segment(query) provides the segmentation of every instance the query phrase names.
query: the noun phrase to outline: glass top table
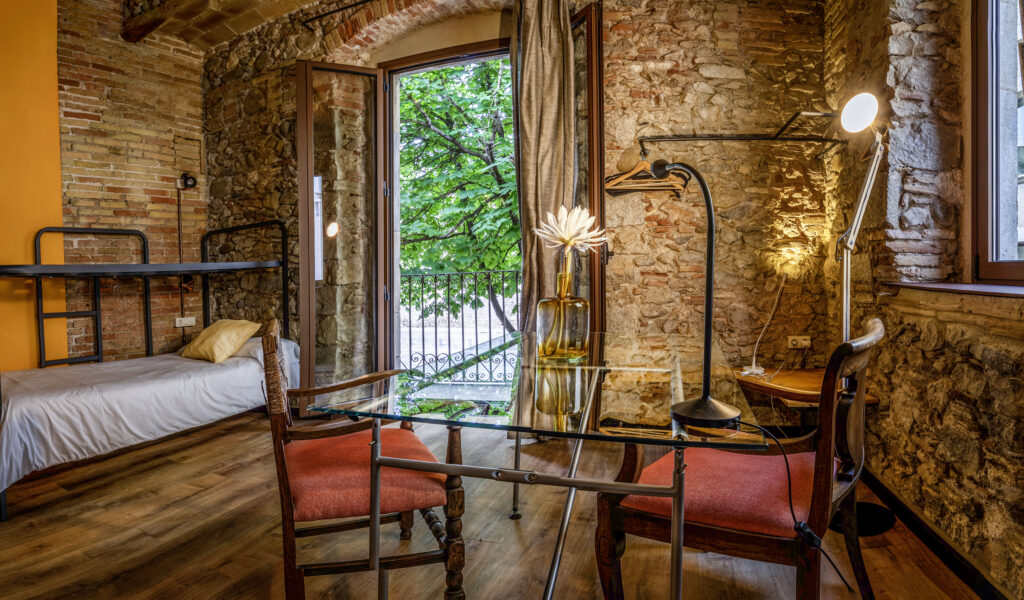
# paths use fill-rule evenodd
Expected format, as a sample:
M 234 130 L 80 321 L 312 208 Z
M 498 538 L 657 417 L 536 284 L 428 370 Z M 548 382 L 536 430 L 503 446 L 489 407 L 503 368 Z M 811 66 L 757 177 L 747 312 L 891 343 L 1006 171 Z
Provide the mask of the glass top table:
M 587 356 L 571 360 L 538 358 L 534 334 L 511 334 L 492 341 L 491 347 L 473 358 L 430 373 L 409 370 L 379 382 L 317 397 L 309 410 L 357 417 L 495 429 L 546 436 L 671 446 L 765 449 L 764 435 L 748 424 L 737 429 L 718 429 L 680 425 L 671 419 L 670 406 L 699 395 L 701 386 L 702 340 L 678 335 L 642 335 L 592 332 Z M 712 397 L 739 408 L 743 423 L 757 424 L 730 367 L 715 343 L 712 355 Z M 486 375 L 488 365 L 514 359 L 516 366 L 511 382 L 494 383 L 480 382 L 481 365 Z
M 451 477 L 469 476 L 514 484 L 511 519 L 518 519 L 519 484 L 532 484 L 565 487 L 568 491 L 543 598 L 552 599 L 576 490 L 671 497 L 671 598 L 678 600 L 682 595 L 684 449 L 695 447 L 762 451 L 768 447 L 730 367 L 716 343 L 712 344 L 711 397 L 740 409 L 741 425 L 733 430 L 680 425 L 671 418 L 671 405 L 700 395 L 702 384 L 703 337 L 695 336 L 590 332 L 586 355 L 567 360 L 538 357 L 535 335 L 514 333 L 490 340 L 484 349 L 468 360 L 433 366 L 431 372 L 408 370 L 370 384 L 316 397 L 309 410 L 345 415 L 353 419 L 372 418 L 371 466 L 370 563 L 378 575 L 378 599 L 387 597 L 387 570 L 379 565 L 380 467 L 389 467 L 441 473 Z M 672 447 L 675 456 L 671 486 L 579 478 L 577 472 L 581 450 L 587 440 Z M 449 426 L 449 450 L 459 448 L 457 456 L 441 464 L 380 455 L 380 426 L 385 419 Z M 461 442 L 451 438 L 462 426 L 515 432 L 514 468 L 461 464 Z M 520 470 L 521 434 L 576 440 L 566 475 Z M 513 376 L 506 381 L 489 382 L 486 375 L 514 363 Z

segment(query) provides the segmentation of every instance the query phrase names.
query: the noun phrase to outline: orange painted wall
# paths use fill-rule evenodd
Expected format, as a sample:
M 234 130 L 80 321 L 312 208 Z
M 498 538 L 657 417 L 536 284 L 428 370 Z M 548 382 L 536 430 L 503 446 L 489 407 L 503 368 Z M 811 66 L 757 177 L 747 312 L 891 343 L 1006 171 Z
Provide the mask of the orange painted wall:
M 0 98 L 0 264 L 31 264 L 33 235 L 41 227 L 62 225 L 62 212 L 57 81 L 57 0 L 5 1 L 0 9 Z M 34 308 L 34 291 L 32 281 L 0 278 L 0 371 L 37 367 L 37 349 Z M 60 318 L 47 322 L 47 358 L 62 358 L 67 354 L 66 324 Z M 44 286 L 47 310 L 63 310 L 63 282 L 55 279 Z M 52 236 L 43 246 L 44 262 L 63 263 L 63 246 L 59 236 Z

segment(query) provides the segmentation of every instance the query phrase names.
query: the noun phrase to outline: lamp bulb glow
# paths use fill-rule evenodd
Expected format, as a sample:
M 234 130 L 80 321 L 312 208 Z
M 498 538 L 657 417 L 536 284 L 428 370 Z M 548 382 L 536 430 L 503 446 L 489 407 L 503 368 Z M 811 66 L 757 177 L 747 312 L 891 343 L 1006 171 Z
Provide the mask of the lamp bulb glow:
M 327 225 L 326 230 L 326 235 L 331 238 L 335 237 L 339 231 L 339 226 L 337 222 L 332 222 Z
M 854 96 L 847 102 L 842 111 L 840 119 L 842 127 L 848 132 L 853 133 L 859 132 L 871 125 L 877 115 L 879 106 L 876 98 L 870 93 L 864 92 Z

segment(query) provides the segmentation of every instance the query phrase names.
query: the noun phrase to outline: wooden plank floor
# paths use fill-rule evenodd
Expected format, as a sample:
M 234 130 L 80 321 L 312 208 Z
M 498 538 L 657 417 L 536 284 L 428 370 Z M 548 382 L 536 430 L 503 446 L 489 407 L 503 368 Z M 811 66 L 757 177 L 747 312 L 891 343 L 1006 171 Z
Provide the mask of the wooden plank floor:
M 283 598 L 278 497 L 265 416 L 251 413 L 123 454 L 21 482 L 9 489 L 11 520 L 0 524 L 0 597 L 6 599 L 107 598 L 240 599 Z M 467 511 L 464 522 L 468 561 L 464 580 L 469 598 L 538 598 L 542 592 L 565 490 L 523 486 L 523 520 L 507 520 L 512 488 L 506 484 L 466 479 Z M 973 594 L 940 563 L 901 523 L 893 531 L 864 541 L 866 559 L 878 598 L 910 599 L 974 598 Z M 773 599 L 793 597 L 795 569 L 687 550 L 685 564 L 686 598 Z M 594 494 L 580 492 L 556 594 L 557 598 L 597 598 L 601 597 L 593 554 Z M 630 537 L 623 565 L 628 598 L 653 599 L 667 597 L 669 546 Z M 300 540 L 300 561 L 352 559 L 365 553 L 365 530 Z M 441 598 L 443 570 L 439 564 L 392 572 L 390 591 L 393 599 Z M 513 445 L 501 432 L 464 429 L 465 462 L 511 466 Z M 308 598 L 372 599 L 375 579 L 370 573 L 307 579 Z M 524 467 L 560 471 L 568 464 L 570 444 L 556 440 L 524 444 Z M 614 445 L 588 442 L 580 465 L 580 476 L 612 477 L 622 450 Z M 418 516 L 413 541 L 399 542 L 397 524 L 385 525 L 383 553 L 434 547 L 429 533 Z M 834 573 L 824 566 L 823 598 L 858 598 L 846 590 Z M 825 545 L 852 582 L 841 538 L 829 532 Z M 417 430 L 439 456 L 443 455 L 444 430 L 420 425 Z

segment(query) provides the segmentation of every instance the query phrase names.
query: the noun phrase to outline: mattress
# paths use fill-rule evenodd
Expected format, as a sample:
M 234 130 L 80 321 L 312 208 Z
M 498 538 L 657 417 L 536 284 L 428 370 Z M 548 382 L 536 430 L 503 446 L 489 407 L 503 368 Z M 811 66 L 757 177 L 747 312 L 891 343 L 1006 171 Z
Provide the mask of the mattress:
M 216 364 L 170 354 L 111 362 L 9 372 L 0 375 L 0 491 L 33 471 L 60 464 L 89 458 L 207 424 L 265 404 L 262 352 L 258 338 L 253 338 L 234 356 Z M 288 340 L 282 340 L 282 364 L 290 388 L 298 386 L 298 345 Z

